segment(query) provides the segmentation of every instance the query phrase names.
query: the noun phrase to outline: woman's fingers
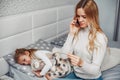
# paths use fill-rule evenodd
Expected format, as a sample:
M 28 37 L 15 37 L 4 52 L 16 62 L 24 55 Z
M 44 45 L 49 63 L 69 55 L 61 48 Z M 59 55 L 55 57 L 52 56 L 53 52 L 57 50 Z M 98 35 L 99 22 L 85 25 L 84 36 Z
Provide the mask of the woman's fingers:
M 72 20 L 72 22 L 70 24 L 70 33 L 73 35 L 77 33 L 79 31 L 80 27 L 79 28 L 75 26 L 76 22 L 76 20 Z
M 80 57 L 77 56 L 72 54 L 68 54 L 68 57 L 72 58 L 76 58 L 75 59 Z
M 76 22 L 76 20 L 72 20 L 71 24 L 73 24 L 73 26 Z
M 79 62 L 80 58 L 77 56 L 72 54 L 68 54 L 68 58 L 70 59 L 71 64 L 77 66 Z
M 77 62 L 71 62 L 72 65 L 77 66 L 78 66 Z

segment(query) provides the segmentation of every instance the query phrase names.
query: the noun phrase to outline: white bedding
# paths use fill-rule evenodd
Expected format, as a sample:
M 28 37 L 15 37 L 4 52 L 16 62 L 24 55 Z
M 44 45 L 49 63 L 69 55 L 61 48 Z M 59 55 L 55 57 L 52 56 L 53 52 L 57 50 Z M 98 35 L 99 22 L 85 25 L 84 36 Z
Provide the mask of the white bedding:
M 24 68 L 21 70 L 20 71 L 20 67 L 16 66 L 17 67 L 16 69 L 14 65 L 13 67 L 13 62 L 10 60 L 13 60 L 13 58 L 11 59 L 9 55 L 9 59 L 7 56 L 7 60 L 10 65 L 11 63 L 10 67 L 10 71 L 11 73 L 10 77 L 11 75 L 14 79 L 15 80 L 46 80 L 46 78 L 45 77 L 39 78 L 35 76 L 29 76 L 29 73 L 28 75 L 29 72 L 24 72 L 22 71 Z M 115 67 L 108 70 L 104 71 L 102 76 L 103 78 L 103 80 L 120 80 L 120 65 L 116 66 Z M 46 50 L 50 50 L 50 52 L 53 48 L 54 47 L 49 44 L 49 46 L 47 42 L 44 42 L 40 40 L 36 42 L 36 43 L 29 46 L 26 48 L 33 48 Z M 8 79 L 0 79 L 1 80 L 8 80 Z M 9 80 L 12 80 L 10 78 Z
M 4 75 L 0 77 L 0 80 L 14 80 L 14 79 L 6 75 Z
M 13 80 L 48 80 L 44 77 L 41 77 L 41 78 L 34 76 L 33 77 L 26 74 L 16 69 L 17 68 L 10 67 L 10 69 L 11 75 L 9 76 L 11 76 L 15 79 Z M 0 80 L 1 80 L 1 79 L 0 78 Z

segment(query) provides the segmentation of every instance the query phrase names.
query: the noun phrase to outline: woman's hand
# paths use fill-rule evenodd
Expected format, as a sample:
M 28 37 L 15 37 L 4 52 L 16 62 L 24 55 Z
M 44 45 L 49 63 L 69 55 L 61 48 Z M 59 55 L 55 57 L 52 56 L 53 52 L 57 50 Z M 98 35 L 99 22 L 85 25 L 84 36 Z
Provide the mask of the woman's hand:
M 67 53 L 69 54 L 67 55 L 70 60 L 71 64 L 75 66 L 82 66 L 83 62 L 80 58 L 81 57 L 79 57 L 75 55 Z
M 70 24 L 70 34 L 73 35 L 77 34 L 80 28 L 81 27 L 77 27 L 75 26 L 76 20 L 73 20 Z
M 41 70 L 40 72 L 39 70 L 37 71 L 33 71 L 34 74 L 38 77 L 42 77 L 44 76 L 40 75 Z

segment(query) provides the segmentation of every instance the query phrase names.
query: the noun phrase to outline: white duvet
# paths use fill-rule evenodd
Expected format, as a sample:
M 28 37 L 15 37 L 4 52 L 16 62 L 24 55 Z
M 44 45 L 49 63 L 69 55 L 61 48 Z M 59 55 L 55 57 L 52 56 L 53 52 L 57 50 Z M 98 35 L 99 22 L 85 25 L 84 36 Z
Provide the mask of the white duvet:
M 10 77 L 6 75 L 4 75 L 0 77 L 0 80 L 15 80 Z

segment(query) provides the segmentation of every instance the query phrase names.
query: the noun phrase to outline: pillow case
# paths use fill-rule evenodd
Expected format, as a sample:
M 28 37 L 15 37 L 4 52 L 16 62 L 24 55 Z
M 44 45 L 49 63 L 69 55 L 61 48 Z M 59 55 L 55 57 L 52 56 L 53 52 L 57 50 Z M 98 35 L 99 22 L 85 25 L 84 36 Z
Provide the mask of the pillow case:
M 14 59 L 14 52 L 5 56 L 4 57 L 4 58 L 9 64 L 11 66 L 24 73 L 30 76 L 34 77 L 36 75 L 32 73 L 32 70 L 30 66 L 28 65 L 21 65 L 16 63 Z M 52 49 L 54 46 L 47 42 L 41 39 L 40 39 L 34 44 L 32 44 L 26 47 L 28 49 L 33 48 L 37 49 L 44 50 L 52 51 Z
M 40 39 L 34 44 L 32 44 L 26 47 L 26 48 L 30 49 L 31 48 L 43 50 L 53 51 L 51 50 L 55 47 L 54 46 L 47 42 L 41 39 Z
M 9 69 L 9 65 L 8 64 L 3 57 L 0 57 L 0 68 L 1 66 L 0 71 L 0 76 L 2 76 L 6 74 L 7 72 L 8 74 Z M 0 78 L 0 80 L 1 80 L 1 79 Z
M 62 47 L 66 40 L 68 34 L 65 34 L 61 36 L 52 40 L 51 43 L 53 45 L 58 47 Z
M 15 80 L 10 77 L 6 75 L 2 75 L 4 76 L 0 76 L 0 80 Z
M 4 59 L 8 62 L 8 64 L 14 68 L 15 68 L 20 71 L 26 74 L 32 76 L 36 76 L 32 73 L 31 68 L 29 65 L 21 65 L 15 62 L 14 58 L 14 54 L 9 54 L 5 56 L 4 55 Z

